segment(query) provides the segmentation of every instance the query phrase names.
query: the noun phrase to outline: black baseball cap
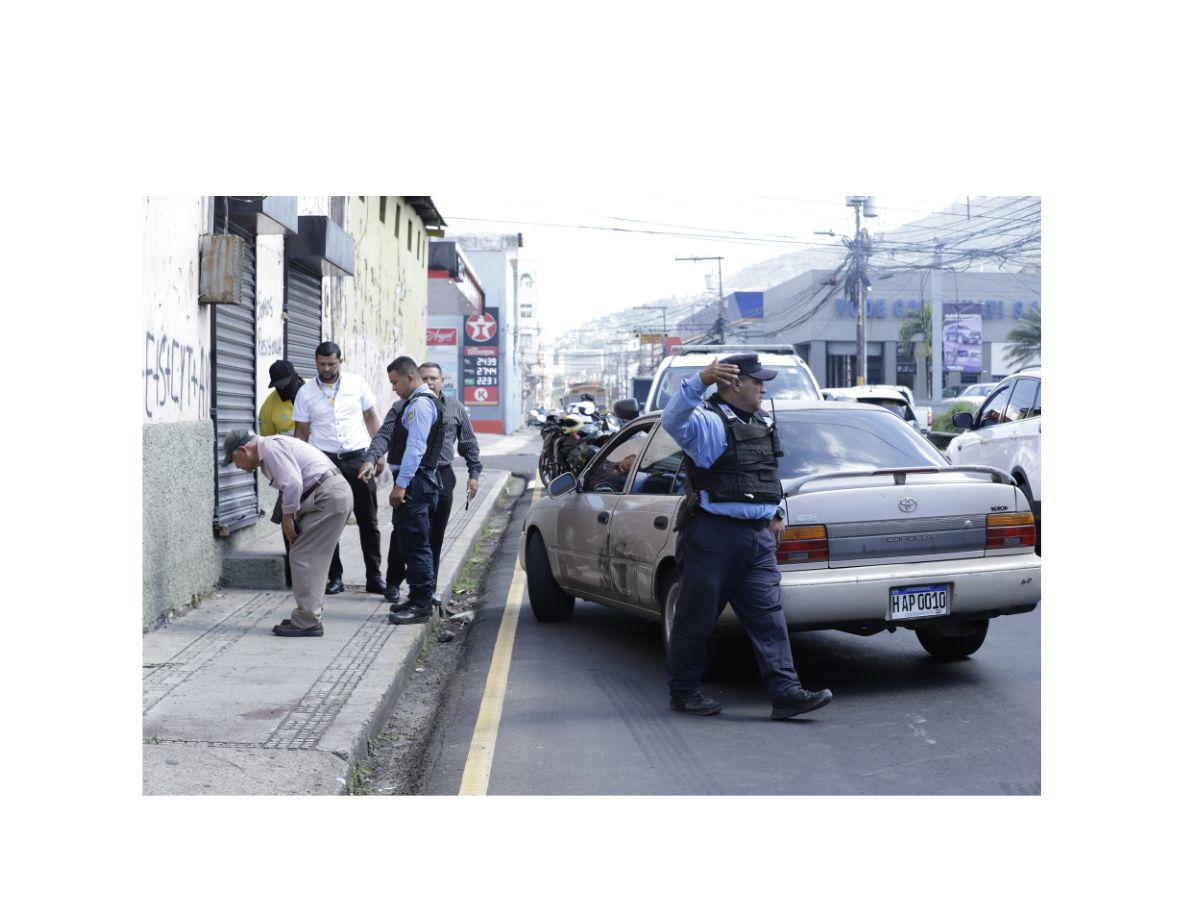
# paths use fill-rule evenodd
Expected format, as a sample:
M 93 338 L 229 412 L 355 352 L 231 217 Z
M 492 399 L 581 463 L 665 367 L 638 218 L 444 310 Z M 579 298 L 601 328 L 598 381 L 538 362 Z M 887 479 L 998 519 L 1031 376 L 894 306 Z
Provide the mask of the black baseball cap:
M 762 381 L 768 381 L 774 379 L 779 372 L 762 366 L 756 353 L 744 353 L 730 356 L 718 361 L 723 364 L 738 366 L 740 376 L 752 377 Z
M 222 465 L 227 466 L 233 462 L 233 451 L 239 447 L 249 443 L 253 437 L 250 433 L 242 429 L 236 429 L 227 434 L 223 442 L 224 456 Z
M 270 380 L 269 388 L 276 389 L 287 384 L 299 375 L 290 361 L 282 360 L 278 360 L 269 367 Z

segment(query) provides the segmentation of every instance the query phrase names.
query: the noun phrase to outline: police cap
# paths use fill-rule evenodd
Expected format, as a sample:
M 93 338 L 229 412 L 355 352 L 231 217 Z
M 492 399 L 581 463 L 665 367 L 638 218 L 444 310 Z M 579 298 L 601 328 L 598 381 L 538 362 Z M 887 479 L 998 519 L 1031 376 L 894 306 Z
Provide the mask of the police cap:
M 760 362 L 757 353 L 743 353 L 729 356 L 718 362 L 738 367 L 740 376 L 752 377 L 761 381 L 768 381 L 774 379 L 779 373 L 775 370 L 763 367 Z

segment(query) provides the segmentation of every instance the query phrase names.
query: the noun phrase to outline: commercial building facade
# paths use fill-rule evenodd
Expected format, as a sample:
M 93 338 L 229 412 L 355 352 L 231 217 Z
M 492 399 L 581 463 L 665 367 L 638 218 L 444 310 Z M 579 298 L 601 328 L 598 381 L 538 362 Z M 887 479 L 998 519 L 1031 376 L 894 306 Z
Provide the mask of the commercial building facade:
M 471 265 L 486 298 L 485 308 L 479 319 L 468 326 L 464 336 L 463 402 L 470 411 L 474 429 L 484 433 L 512 433 L 524 425 L 522 402 L 523 378 L 519 363 L 519 314 L 517 301 L 519 277 L 519 251 L 523 245 L 523 237 L 519 234 L 457 234 L 452 237 Z M 489 366 L 486 371 L 478 369 L 480 384 L 473 383 L 470 368 L 486 361 Z M 495 386 L 490 383 L 493 377 L 499 382 Z
M 867 382 L 910 386 L 918 398 L 928 399 L 931 393 L 919 347 L 900 341 L 900 331 L 906 315 L 924 305 L 931 306 L 936 291 L 945 315 L 950 309 L 970 309 L 982 325 L 976 342 L 972 337 L 971 364 L 962 367 L 979 371 L 944 371 L 943 384 L 946 390 L 969 384 L 997 380 L 1015 369 L 1005 361 L 1008 335 L 1028 312 L 1041 309 L 1040 273 L 964 272 L 916 270 L 885 277 L 875 276 L 864 305 L 867 345 Z M 726 339 L 728 343 L 765 342 L 792 344 L 812 369 L 821 387 L 842 387 L 854 384 L 857 357 L 856 304 L 843 290 L 835 290 L 817 307 L 817 301 L 828 293 L 831 271 L 815 269 L 763 291 L 762 317 L 730 318 Z M 715 320 L 715 307 L 705 311 L 706 318 Z

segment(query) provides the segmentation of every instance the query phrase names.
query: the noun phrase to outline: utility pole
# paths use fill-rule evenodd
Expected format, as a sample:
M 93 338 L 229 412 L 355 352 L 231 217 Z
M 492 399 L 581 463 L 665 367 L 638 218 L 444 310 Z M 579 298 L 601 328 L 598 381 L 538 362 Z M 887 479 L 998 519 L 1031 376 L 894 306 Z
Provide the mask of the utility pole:
M 716 343 L 725 344 L 725 328 L 727 323 L 726 304 L 723 288 L 722 263 L 724 257 L 718 256 L 703 257 L 695 256 L 689 257 L 675 257 L 676 261 L 718 261 L 718 290 L 719 300 L 718 315 L 716 323 L 717 337 Z
M 870 196 L 847 196 L 845 206 L 852 206 L 855 211 L 855 227 L 854 238 L 850 245 L 853 257 L 852 276 L 854 285 L 856 309 L 856 360 L 857 364 L 856 385 L 863 385 L 867 383 L 867 358 L 865 312 L 865 293 L 867 288 L 866 265 L 869 254 L 869 240 L 861 225 L 862 217 L 873 217 L 877 215 L 874 204 L 874 198 Z

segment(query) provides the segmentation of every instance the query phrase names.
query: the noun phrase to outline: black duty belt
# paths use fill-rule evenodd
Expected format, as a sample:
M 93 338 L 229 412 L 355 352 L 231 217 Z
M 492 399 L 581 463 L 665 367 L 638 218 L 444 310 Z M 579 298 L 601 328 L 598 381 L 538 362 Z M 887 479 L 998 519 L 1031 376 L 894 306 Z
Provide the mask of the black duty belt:
M 744 525 L 753 527 L 757 530 L 770 526 L 771 518 L 757 519 L 749 519 L 737 518 L 714 513 L 702 507 L 697 506 L 696 513 L 715 520 L 738 525 Z
M 336 460 L 361 456 L 366 453 L 367 448 L 362 448 L 362 449 L 340 452 L 335 452 L 323 451 L 327 457 Z

